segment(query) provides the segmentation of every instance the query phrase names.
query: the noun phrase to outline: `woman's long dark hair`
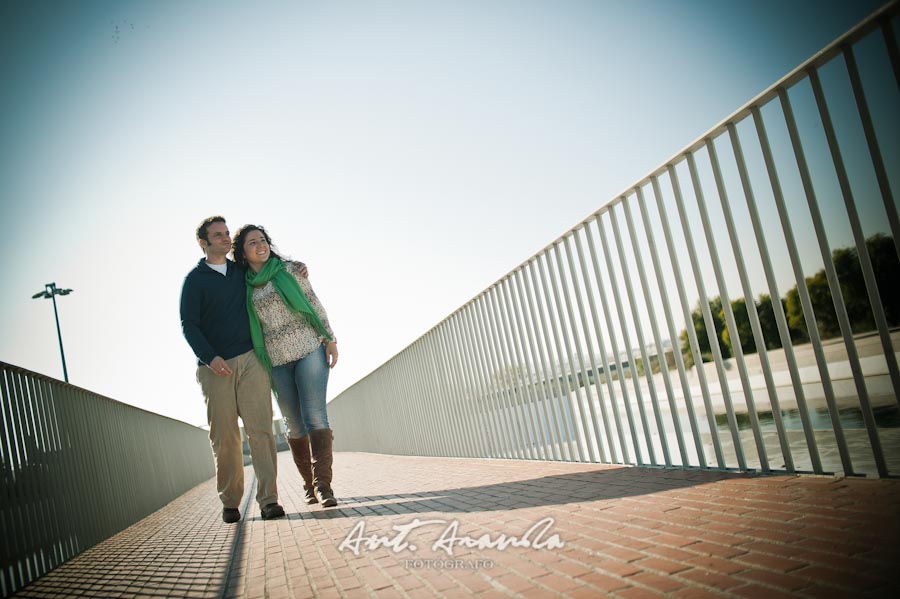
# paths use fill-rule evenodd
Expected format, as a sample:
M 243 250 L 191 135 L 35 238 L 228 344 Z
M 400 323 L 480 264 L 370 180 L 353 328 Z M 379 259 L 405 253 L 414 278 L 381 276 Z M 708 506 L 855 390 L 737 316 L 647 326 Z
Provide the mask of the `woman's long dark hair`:
M 247 224 L 238 229 L 233 238 L 232 249 L 233 259 L 235 263 L 245 267 L 247 266 L 247 261 L 243 246 L 246 235 L 253 231 L 258 231 L 262 233 L 267 243 L 270 247 L 270 257 L 274 257 L 283 261 L 282 257 L 278 255 L 272 245 L 271 239 L 268 233 L 262 226 L 251 224 Z

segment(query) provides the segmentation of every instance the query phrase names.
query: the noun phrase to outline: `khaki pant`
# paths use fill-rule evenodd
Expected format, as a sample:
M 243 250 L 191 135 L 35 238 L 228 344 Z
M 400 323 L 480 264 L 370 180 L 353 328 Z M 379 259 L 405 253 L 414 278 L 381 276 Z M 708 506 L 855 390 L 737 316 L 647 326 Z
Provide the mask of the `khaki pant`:
M 252 463 L 258 482 L 256 499 L 260 507 L 277 502 L 276 473 L 276 449 L 273 431 L 273 415 L 269 376 L 253 352 L 251 351 L 226 361 L 233 373 L 226 377 L 216 375 L 205 365 L 198 368 L 197 377 L 206 401 L 210 443 L 215 460 L 218 495 L 225 508 L 238 508 L 244 493 L 244 478 L 241 434 L 238 424 L 238 416 L 242 419 L 249 442 Z

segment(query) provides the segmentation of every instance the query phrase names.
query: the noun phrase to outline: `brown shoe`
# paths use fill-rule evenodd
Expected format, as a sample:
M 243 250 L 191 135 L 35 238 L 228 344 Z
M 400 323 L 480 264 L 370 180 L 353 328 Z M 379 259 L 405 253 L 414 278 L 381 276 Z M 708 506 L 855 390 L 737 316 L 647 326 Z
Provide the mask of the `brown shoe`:
M 310 441 L 312 456 L 313 484 L 320 503 L 324 507 L 332 507 L 338 504 L 331 487 L 333 455 L 333 433 L 331 429 L 319 429 L 310 432 Z
M 272 503 L 265 506 L 261 508 L 261 516 L 264 520 L 280 518 L 285 516 L 285 513 L 283 509 L 280 505 L 276 503 Z
M 240 521 L 241 517 L 240 511 L 236 508 L 223 508 L 222 518 L 225 523 L 235 523 Z
M 318 502 L 314 489 L 309 436 L 305 436 L 301 438 L 289 438 L 287 439 L 292 455 L 295 464 L 304 482 L 305 500 L 307 504 L 313 504 Z

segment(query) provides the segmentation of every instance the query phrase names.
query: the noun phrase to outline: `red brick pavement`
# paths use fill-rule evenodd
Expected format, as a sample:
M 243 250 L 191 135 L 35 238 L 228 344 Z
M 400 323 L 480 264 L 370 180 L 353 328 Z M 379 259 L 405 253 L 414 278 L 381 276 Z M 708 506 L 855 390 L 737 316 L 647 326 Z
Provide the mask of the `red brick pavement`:
M 675 598 L 900 597 L 900 481 L 801 476 L 756 476 L 718 472 L 655 469 L 549 462 L 458 459 L 341 453 L 335 457 L 335 488 L 342 503 L 335 509 L 304 505 L 300 480 L 287 453 L 281 453 L 279 490 L 288 518 L 263 522 L 255 505 L 246 508 L 241 525 L 223 525 L 213 480 L 202 484 L 153 515 L 61 566 L 16 595 L 21 598 L 82 597 L 310 598 L 549 597 Z M 252 504 L 250 488 L 244 505 Z

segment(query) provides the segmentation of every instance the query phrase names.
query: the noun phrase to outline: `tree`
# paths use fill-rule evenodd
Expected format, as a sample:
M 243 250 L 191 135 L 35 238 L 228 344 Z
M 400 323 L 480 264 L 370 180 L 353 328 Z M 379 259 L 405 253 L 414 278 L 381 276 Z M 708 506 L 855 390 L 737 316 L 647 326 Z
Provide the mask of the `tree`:
M 755 353 L 756 349 L 755 342 L 753 338 L 752 329 L 745 299 L 741 298 L 731 302 L 732 309 L 737 327 L 738 336 L 741 349 L 744 354 Z M 729 354 L 734 355 L 734 346 L 730 329 L 726 328 L 722 334 L 722 340 L 729 349 Z M 720 319 L 725 321 L 724 308 L 720 313 Z
M 783 303 L 785 312 L 786 319 L 790 333 L 792 343 L 803 343 L 809 340 L 808 330 L 799 295 L 798 287 L 796 285 L 787 292 Z
M 895 326 L 900 325 L 900 277 L 900 261 L 893 239 L 880 233 L 867 238 L 866 244 L 872 264 L 880 297 L 889 326 Z
M 760 294 L 757 306 L 757 311 L 761 329 L 764 337 L 766 348 L 768 350 L 782 348 L 782 344 L 776 321 L 773 303 L 770 295 L 766 294 Z
M 703 314 L 701 305 L 698 301 L 697 307 L 691 312 L 691 317 L 698 341 L 698 346 L 703 362 L 709 362 L 713 360 L 710 342 L 710 337 Z M 730 346 L 723 339 L 722 334 L 726 329 L 721 299 L 717 296 L 708 303 L 714 327 L 713 337 L 717 340 L 723 358 L 728 358 L 732 355 Z M 689 368 L 696 362 L 690 350 L 690 343 L 685 329 L 680 336 L 682 353 L 684 354 L 686 364 Z
M 871 302 L 856 248 L 837 248 L 832 253 L 832 260 L 853 333 L 870 331 L 876 328 Z M 878 233 L 866 239 L 866 249 L 871 261 L 880 300 L 883 306 L 888 326 L 900 326 L 900 262 L 893 238 Z M 826 339 L 841 335 L 833 299 L 824 268 L 805 280 L 820 337 Z M 809 341 L 807 325 L 800 300 L 798 288 L 794 285 L 780 301 L 793 344 Z M 762 293 L 755 305 L 767 350 L 782 348 L 782 342 L 777 325 L 772 297 Z M 748 309 L 744 298 L 731 302 L 735 318 L 740 345 L 745 355 L 757 351 L 749 320 Z M 709 302 L 710 309 L 723 357 L 730 357 L 733 353 L 733 332 L 726 327 L 721 299 L 717 297 Z M 713 360 L 706 325 L 699 303 L 690 316 L 696 333 L 702 361 L 707 362 Z M 687 368 L 695 364 L 685 328 L 678 337 Z

